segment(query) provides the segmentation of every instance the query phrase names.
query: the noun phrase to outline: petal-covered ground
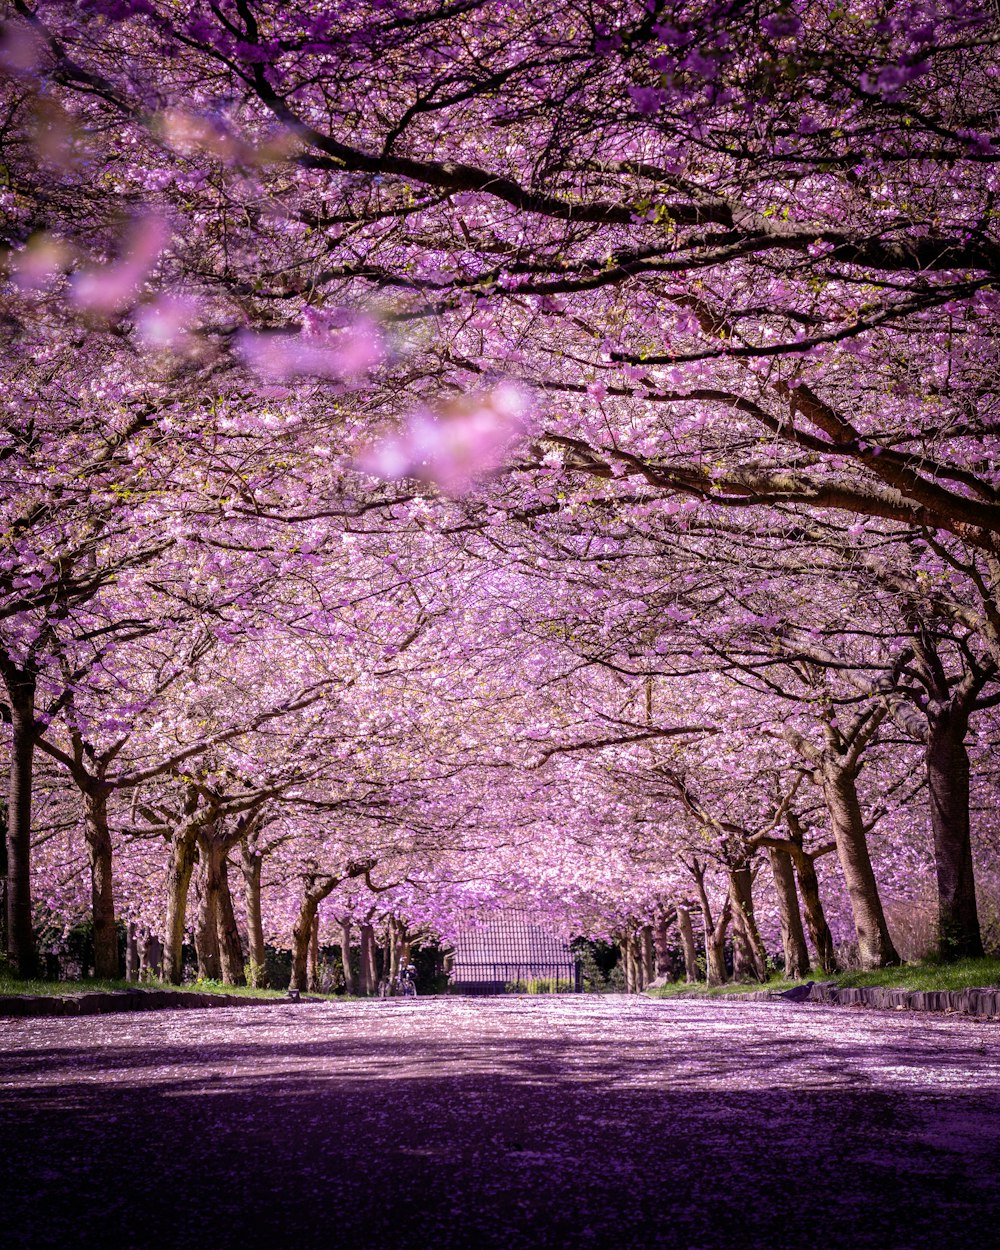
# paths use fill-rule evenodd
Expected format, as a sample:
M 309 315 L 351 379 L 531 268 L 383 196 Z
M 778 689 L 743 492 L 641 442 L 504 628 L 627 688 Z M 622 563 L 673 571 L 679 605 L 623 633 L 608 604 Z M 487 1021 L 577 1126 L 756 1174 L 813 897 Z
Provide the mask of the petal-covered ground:
M 565 996 L 560 998 L 432 999 L 307 1004 L 0 1022 L 0 1241 L 9 1246 L 181 1248 L 270 1246 L 434 1250 L 439 1247 L 810 1247 L 891 1250 L 992 1247 L 1000 1242 L 1000 1024 L 810 1006 Z

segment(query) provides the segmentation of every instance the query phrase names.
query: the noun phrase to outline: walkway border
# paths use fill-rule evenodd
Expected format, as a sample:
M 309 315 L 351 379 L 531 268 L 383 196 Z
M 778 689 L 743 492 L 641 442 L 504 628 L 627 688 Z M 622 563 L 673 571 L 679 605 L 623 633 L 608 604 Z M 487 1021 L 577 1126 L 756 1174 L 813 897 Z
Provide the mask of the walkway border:
M 265 998 L 208 992 L 137 988 L 133 990 L 109 991 L 90 991 L 65 995 L 24 995 L 0 996 L 0 1018 L 17 1018 L 51 1016 L 72 1016 L 173 1009 L 197 1009 L 231 1007 L 289 1005 L 289 998 Z
M 949 991 L 915 991 L 886 987 L 841 987 L 829 982 L 809 983 L 782 992 L 766 990 L 731 996 L 712 996 L 715 1001 L 724 1001 L 729 997 L 739 1000 L 784 1001 L 926 1013 L 959 1014 L 981 1019 L 1000 1019 L 1000 988 L 971 988 Z

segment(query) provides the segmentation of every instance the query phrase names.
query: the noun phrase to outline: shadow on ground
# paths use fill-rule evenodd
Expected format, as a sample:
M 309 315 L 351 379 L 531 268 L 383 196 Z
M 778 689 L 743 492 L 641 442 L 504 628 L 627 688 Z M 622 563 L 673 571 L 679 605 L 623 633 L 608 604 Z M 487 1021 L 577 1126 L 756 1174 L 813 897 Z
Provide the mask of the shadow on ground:
M 616 1033 L 610 1015 L 598 1036 L 544 1036 L 507 1015 L 504 1028 L 480 1036 L 469 1026 L 456 1038 L 362 1025 L 392 1018 L 355 1015 L 347 1036 L 337 1034 L 332 1013 L 300 1035 L 305 1015 L 261 1026 L 240 1019 L 227 1033 L 215 1013 L 206 1044 L 188 1012 L 181 1036 L 147 1021 L 122 1033 L 106 1022 L 59 1032 L 55 1021 L 40 1036 L 23 1027 L 0 1061 L 0 1160 L 5 1245 L 28 1247 L 135 1247 L 139 1250 L 271 1246 L 422 1250 L 455 1247 L 651 1248 L 822 1247 L 827 1250 L 906 1250 L 994 1245 L 1000 1211 L 1000 1088 L 948 1088 L 984 1045 L 962 1033 L 935 1067 L 935 1083 L 879 1086 L 864 1076 L 865 1038 L 786 1034 L 773 1024 L 736 1044 L 703 1026 L 702 1048 L 647 1045 Z M 879 1061 L 895 1072 L 928 1062 L 928 1051 L 897 1031 Z M 713 1086 L 728 1071 L 732 1089 Z

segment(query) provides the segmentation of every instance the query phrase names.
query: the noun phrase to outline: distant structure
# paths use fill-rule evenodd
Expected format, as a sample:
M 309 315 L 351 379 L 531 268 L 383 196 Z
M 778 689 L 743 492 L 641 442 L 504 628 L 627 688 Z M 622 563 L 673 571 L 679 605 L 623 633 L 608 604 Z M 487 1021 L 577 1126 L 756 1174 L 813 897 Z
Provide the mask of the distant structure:
M 484 924 L 460 929 L 444 962 L 455 992 L 473 994 L 579 992 L 582 988 L 579 966 L 567 941 L 541 924 L 528 920 L 521 912 L 503 911 Z

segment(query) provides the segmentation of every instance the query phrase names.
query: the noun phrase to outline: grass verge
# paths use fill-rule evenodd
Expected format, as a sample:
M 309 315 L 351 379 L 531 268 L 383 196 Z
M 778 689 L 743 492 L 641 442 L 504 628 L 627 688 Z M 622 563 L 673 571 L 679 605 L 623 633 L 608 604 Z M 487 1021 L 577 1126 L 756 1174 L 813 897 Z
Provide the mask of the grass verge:
M 1000 957 L 993 956 L 981 959 L 970 959 L 948 964 L 929 961 L 866 972 L 852 971 L 831 975 L 814 972 L 809 979 L 833 983 L 840 987 L 876 986 L 916 991 L 957 990 L 973 987 L 1000 987 Z M 708 987 L 703 984 L 689 985 L 683 982 L 676 982 L 662 988 L 648 991 L 650 996 L 664 998 L 688 995 L 714 997 L 751 992 L 755 990 L 782 991 L 805 982 L 776 977 L 762 985 L 744 982 Z
M 254 999 L 278 999 L 287 997 L 286 990 L 260 989 L 247 986 L 229 986 L 216 981 L 197 981 L 179 986 L 167 985 L 157 981 L 137 984 L 121 980 L 90 979 L 75 981 L 63 980 L 55 981 L 39 979 L 20 980 L 4 973 L 0 973 L 0 995 L 67 995 L 95 991 L 114 991 L 139 989 L 172 990 L 179 993 L 202 992 L 232 995 Z M 309 998 L 344 998 L 344 995 L 325 995 L 309 993 Z

